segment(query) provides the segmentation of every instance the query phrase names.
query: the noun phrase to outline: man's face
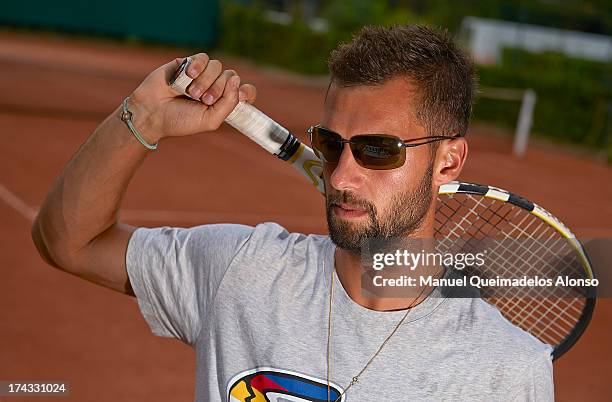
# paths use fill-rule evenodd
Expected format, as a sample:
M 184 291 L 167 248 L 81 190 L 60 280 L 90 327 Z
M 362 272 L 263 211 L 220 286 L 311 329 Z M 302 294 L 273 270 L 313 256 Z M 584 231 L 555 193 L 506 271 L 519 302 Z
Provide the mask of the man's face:
M 398 237 L 413 234 L 425 234 L 429 231 L 422 224 L 432 205 L 432 176 L 433 162 L 429 145 L 406 149 L 406 160 L 403 166 L 392 170 L 372 170 L 359 166 L 353 157 L 346 143 L 338 164 L 324 163 L 324 173 L 326 193 L 327 220 L 331 239 L 338 247 L 353 251 L 359 251 L 363 240 L 374 237 L 381 238 Z M 326 100 L 323 120 L 321 125 L 338 133 L 346 139 L 358 134 L 389 134 L 405 139 L 421 138 L 428 135 L 415 119 L 416 87 L 402 78 L 395 78 L 382 85 L 345 87 L 331 86 Z

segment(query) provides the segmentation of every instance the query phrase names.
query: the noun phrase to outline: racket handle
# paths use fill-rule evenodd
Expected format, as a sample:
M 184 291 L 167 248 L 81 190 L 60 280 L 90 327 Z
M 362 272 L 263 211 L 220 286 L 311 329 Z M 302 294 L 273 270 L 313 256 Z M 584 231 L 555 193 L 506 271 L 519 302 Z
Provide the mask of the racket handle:
M 324 188 L 322 176 L 322 163 L 316 156 L 311 148 L 300 142 L 298 138 L 268 116 L 252 105 L 243 101 L 238 104 L 224 121 L 230 125 L 272 154 L 289 163 L 309 180 L 323 194 Z M 187 87 L 191 84 L 192 80 L 185 72 L 192 60 L 189 56 L 183 62 L 175 74 L 169 85 L 178 92 L 191 98 L 187 91 Z

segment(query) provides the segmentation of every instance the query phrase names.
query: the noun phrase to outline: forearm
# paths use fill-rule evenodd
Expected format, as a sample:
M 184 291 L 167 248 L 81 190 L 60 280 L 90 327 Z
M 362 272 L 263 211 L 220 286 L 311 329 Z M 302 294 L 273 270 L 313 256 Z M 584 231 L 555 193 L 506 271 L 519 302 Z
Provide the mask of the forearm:
M 36 244 L 48 261 L 58 266 L 74 264 L 78 253 L 100 234 L 116 224 L 121 201 L 130 180 L 149 152 L 131 133 L 125 123 L 120 120 L 121 109 L 118 108 L 94 131 L 66 166 L 53 185 L 41 207 L 32 229 Z M 137 127 L 145 127 L 144 121 L 138 121 L 138 114 L 134 110 L 134 121 Z

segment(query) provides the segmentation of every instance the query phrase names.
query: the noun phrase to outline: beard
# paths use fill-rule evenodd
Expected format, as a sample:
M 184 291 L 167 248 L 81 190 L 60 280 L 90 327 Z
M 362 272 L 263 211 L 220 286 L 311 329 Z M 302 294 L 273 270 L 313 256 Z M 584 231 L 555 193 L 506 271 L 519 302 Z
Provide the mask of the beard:
M 432 202 L 432 184 L 433 160 L 415 190 L 408 190 L 394 196 L 389 205 L 389 210 L 382 215 L 378 213 L 375 206 L 369 202 L 348 191 L 326 194 L 326 211 L 329 234 L 332 241 L 337 247 L 354 252 L 360 252 L 367 239 L 389 239 L 410 235 L 420 228 L 425 217 L 428 212 Z M 338 218 L 333 212 L 333 205 L 341 203 L 347 203 L 365 210 L 368 216 L 367 221 L 358 223 L 352 222 Z

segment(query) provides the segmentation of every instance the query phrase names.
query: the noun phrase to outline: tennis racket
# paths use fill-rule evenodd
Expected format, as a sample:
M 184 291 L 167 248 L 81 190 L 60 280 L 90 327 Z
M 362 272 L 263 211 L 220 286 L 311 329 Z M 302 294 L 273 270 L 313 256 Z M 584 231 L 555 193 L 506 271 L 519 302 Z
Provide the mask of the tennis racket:
M 488 278 L 508 278 L 518 270 L 523 276 L 544 278 L 562 277 L 579 284 L 557 287 L 547 292 L 537 287 L 509 287 L 506 292 L 484 286 L 480 289 L 482 297 L 497 308 L 506 319 L 553 347 L 553 359 L 557 359 L 577 341 L 587 327 L 595 307 L 595 287 L 581 286 L 579 280 L 594 280 L 591 263 L 581 244 L 570 230 L 559 220 L 540 206 L 512 193 L 498 188 L 470 183 L 452 182 L 439 188 L 435 227 L 438 253 L 478 252 L 486 242 L 487 264 L 479 269 L 469 268 L 467 274 Z M 274 155 L 290 164 L 307 178 L 323 194 L 322 163 L 311 148 L 302 143 L 286 129 L 259 110 L 246 102 L 240 102 L 227 118 L 226 122 Z M 192 80 L 185 73 L 191 59 L 186 57 L 169 84 L 174 89 L 188 97 L 186 90 Z

